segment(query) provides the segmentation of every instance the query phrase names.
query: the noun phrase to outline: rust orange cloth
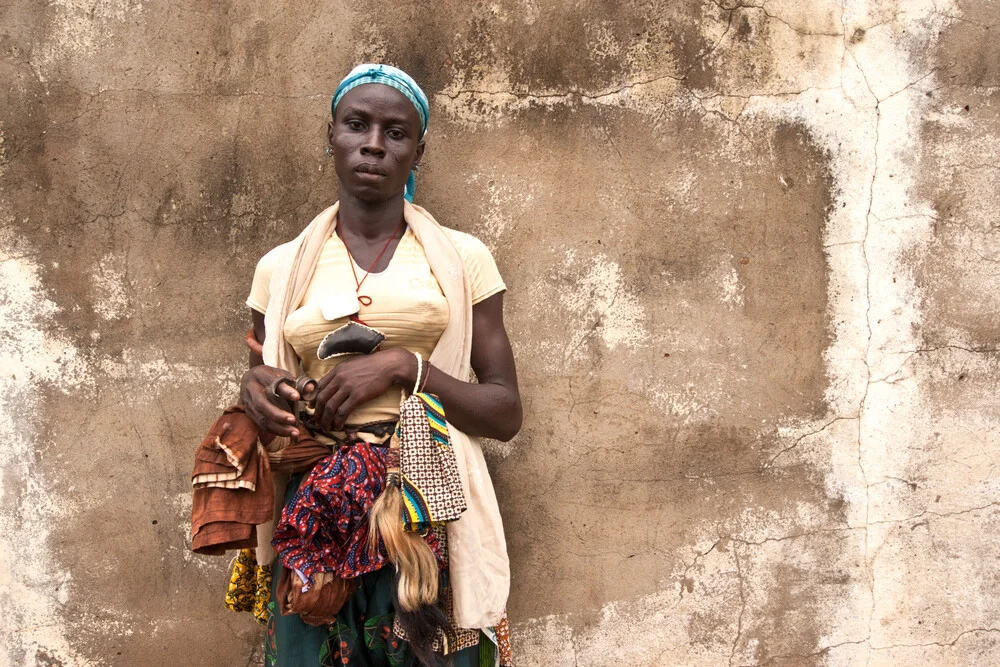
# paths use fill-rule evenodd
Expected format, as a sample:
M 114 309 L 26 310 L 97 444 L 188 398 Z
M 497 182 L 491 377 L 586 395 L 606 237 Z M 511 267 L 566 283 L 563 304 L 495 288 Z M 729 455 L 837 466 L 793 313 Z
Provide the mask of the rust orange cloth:
M 323 626 L 335 622 L 337 614 L 356 589 L 356 579 L 344 579 L 330 573 L 320 573 L 315 584 L 306 591 L 302 591 L 303 585 L 298 575 L 283 567 L 279 579 L 277 590 L 277 601 L 282 615 L 299 614 L 305 623 L 315 626 Z
M 227 550 L 257 547 L 256 526 L 272 520 L 274 509 L 274 491 L 268 457 L 259 441 L 257 427 L 238 405 L 227 409 L 213 424 L 196 452 L 192 481 L 194 488 L 192 504 L 192 550 L 203 555 L 223 555 Z
M 268 453 L 271 469 L 275 472 L 292 473 L 305 472 L 311 469 L 314 464 L 331 455 L 336 445 L 326 444 L 309 436 L 306 428 L 300 422 L 296 424 L 301 434 L 280 450 Z
M 301 435 L 275 452 L 268 452 L 264 447 L 277 438 L 270 434 L 260 435 L 259 429 L 245 413 L 242 406 L 237 405 L 226 409 L 211 427 L 196 452 L 192 483 L 194 490 L 192 505 L 192 550 L 203 555 L 220 555 L 229 550 L 257 547 L 256 526 L 269 522 L 274 516 L 274 485 L 271 473 L 293 473 L 307 470 L 318 461 L 331 455 L 332 447 L 311 437 L 303 426 L 299 425 Z

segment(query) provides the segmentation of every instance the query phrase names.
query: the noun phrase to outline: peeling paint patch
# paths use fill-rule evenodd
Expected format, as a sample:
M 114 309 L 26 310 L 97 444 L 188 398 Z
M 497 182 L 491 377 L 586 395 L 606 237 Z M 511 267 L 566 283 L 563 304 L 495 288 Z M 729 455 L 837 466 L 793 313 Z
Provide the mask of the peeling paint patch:
M 3 129 L 3 122 L 0 120 L 0 178 L 3 178 L 6 168 L 6 164 L 7 158 L 5 142 L 6 141 Z
M 199 408 L 209 406 L 220 409 L 230 406 L 239 395 L 240 383 L 244 370 L 243 366 L 221 367 L 202 367 L 182 362 L 169 363 L 164 358 L 149 360 L 147 351 L 127 348 L 116 358 L 105 357 L 98 360 L 99 375 L 118 384 L 125 383 L 130 388 L 125 397 L 129 405 L 142 406 L 163 393 L 166 387 L 191 386 L 204 386 L 208 390 L 191 395 L 190 403 Z
M 743 305 L 743 295 L 744 287 L 740 282 L 739 275 L 735 269 L 731 268 L 728 272 L 723 275 L 719 282 L 722 293 L 721 300 L 725 303 L 732 309 L 737 309 Z
M 713 408 L 714 401 L 718 396 L 705 396 L 697 394 L 694 383 L 688 383 L 685 387 L 663 386 L 653 387 L 647 391 L 652 403 L 667 417 L 683 419 L 686 424 L 697 419 L 706 420 L 717 414 Z
M 0 616 L 0 657 L 5 656 L 8 663 L 29 666 L 55 664 L 79 665 L 85 662 L 65 633 L 59 609 L 66 603 L 73 580 L 70 572 L 57 566 L 48 546 L 50 527 L 72 519 L 74 512 L 73 504 L 53 495 L 36 467 L 40 444 L 35 437 L 39 420 L 43 419 L 38 393 L 45 382 L 76 384 L 81 378 L 78 355 L 73 343 L 52 331 L 51 321 L 60 309 L 47 297 L 39 279 L 39 267 L 6 245 L 0 247 L 0 369 L 0 441 L 0 471 L 0 597 L 5 611 Z
M 494 171 L 489 173 L 474 173 L 466 179 L 466 184 L 484 186 L 488 196 L 488 207 L 481 219 L 478 236 L 494 253 L 506 231 L 510 228 L 513 219 L 525 211 L 531 204 L 535 196 L 536 186 L 532 183 L 522 183 Z
M 666 105 L 673 106 L 673 98 L 680 90 L 676 77 L 666 76 L 650 80 L 634 80 L 623 85 L 596 91 L 565 91 L 555 90 L 529 93 L 512 90 L 508 76 L 501 70 L 488 70 L 476 83 L 463 85 L 456 80 L 435 97 L 436 103 L 443 108 L 452 120 L 474 126 L 483 124 L 493 126 L 508 123 L 512 117 L 535 108 L 553 110 L 559 107 L 572 107 L 578 105 L 623 107 L 654 115 Z
M 105 391 L 121 392 L 121 404 L 143 412 L 173 388 L 198 385 L 209 390 L 195 392 L 186 400 L 191 406 L 214 411 L 230 405 L 238 392 L 241 369 L 218 366 L 206 368 L 149 357 L 150 351 L 126 348 L 114 357 L 86 354 L 62 331 L 59 323 L 67 312 L 54 303 L 42 282 L 42 267 L 33 261 L 33 251 L 21 235 L 16 235 L 9 217 L 0 228 L 0 383 L 0 468 L 0 592 L 6 612 L 0 618 L 0 663 L 33 666 L 107 664 L 82 651 L 76 634 L 81 626 L 125 638 L 137 631 L 131 608 L 80 608 L 81 596 L 74 593 L 73 571 L 60 566 L 65 553 L 54 554 L 50 543 L 56 534 L 77 522 L 84 511 L 80 498 L 93 502 L 107 502 L 102 495 L 82 491 L 63 478 L 47 478 L 44 470 L 61 469 L 44 457 L 50 449 L 41 434 L 47 432 L 45 395 L 52 391 L 64 400 L 86 399 L 90 405 Z M 113 294 L 117 275 L 110 260 L 100 271 L 93 285 Z M 185 550 L 183 559 L 204 572 L 214 572 L 215 562 L 193 557 Z M 191 492 L 185 491 L 187 507 L 175 504 L 187 523 Z M 112 298 L 104 314 L 117 315 L 120 304 Z M 55 460 L 62 461 L 65 452 L 55 448 Z M 121 576 L 112 565 L 108 580 Z M 97 329 L 88 338 L 100 341 Z M 70 616 L 64 611 L 70 605 L 74 610 Z
M 572 253 L 565 257 L 564 267 L 582 269 L 581 274 L 559 297 L 562 306 L 571 312 L 579 324 L 571 336 L 564 353 L 565 360 L 582 358 L 581 346 L 592 336 L 596 336 L 609 351 L 620 348 L 635 349 L 647 340 L 644 306 L 634 292 L 625 282 L 621 267 L 607 256 L 597 255 L 588 259 L 585 264 Z
M 388 45 L 386 37 L 372 24 L 365 24 L 360 29 L 356 41 L 354 61 L 358 63 L 380 63 L 388 61 Z
M 128 281 L 126 270 L 123 264 L 123 259 L 114 254 L 107 254 L 101 259 L 92 277 L 92 281 L 95 294 L 94 309 L 100 317 L 106 320 L 115 320 L 127 316 L 130 312 L 130 295 L 134 292 L 135 286 Z
M 143 10 L 142 0 L 98 0 L 94 2 L 87 0 L 55 0 L 49 4 L 54 16 L 51 36 L 32 58 L 32 64 L 39 79 L 46 82 L 45 73 L 49 67 L 60 60 L 92 54 L 108 42 L 111 34 L 108 30 L 109 25 L 119 24 L 133 17 Z

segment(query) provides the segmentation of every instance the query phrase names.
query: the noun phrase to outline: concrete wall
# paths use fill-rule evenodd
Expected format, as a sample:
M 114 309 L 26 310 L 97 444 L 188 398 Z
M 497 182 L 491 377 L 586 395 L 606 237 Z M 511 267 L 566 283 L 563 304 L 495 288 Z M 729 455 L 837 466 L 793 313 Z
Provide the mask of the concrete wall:
M 514 647 L 521 665 L 944 665 L 1000 662 L 1000 473 L 997 467 L 1000 280 L 1000 121 L 1000 4 L 986 0 L 625 0 L 451 2 L 12 0 L 0 9 L 0 663 L 14 665 L 237 665 L 260 661 L 262 635 L 250 619 L 221 608 L 227 563 L 188 552 L 189 475 L 193 449 L 218 409 L 234 399 L 245 360 L 246 295 L 256 258 L 300 229 L 336 196 L 332 165 L 323 153 L 329 95 L 350 65 L 372 59 L 396 63 L 421 80 L 432 100 L 431 132 L 417 200 L 446 224 L 478 234 L 493 250 L 508 283 L 507 310 L 526 406 L 525 428 L 513 442 L 489 447 L 512 554 Z

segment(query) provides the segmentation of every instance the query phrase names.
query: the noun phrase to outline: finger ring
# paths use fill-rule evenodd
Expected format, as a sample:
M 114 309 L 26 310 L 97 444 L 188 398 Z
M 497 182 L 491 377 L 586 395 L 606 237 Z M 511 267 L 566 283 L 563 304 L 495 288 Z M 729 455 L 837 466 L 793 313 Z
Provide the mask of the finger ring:
M 278 387 L 282 384 L 287 384 L 294 387 L 293 381 L 287 377 L 283 376 L 276 379 L 265 388 L 265 397 L 274 405 L 288 412 L 293 412 L 289 401 L 277 393 Z
M 299 393 L 301 400 L 308 402 L 312 400 L 315 396 L 315 385 L 310 392 L 306 390 L 310 384 L 316 385 L 316 381 L 306 375 L 300 375 L 295 382 L 295 390 Z

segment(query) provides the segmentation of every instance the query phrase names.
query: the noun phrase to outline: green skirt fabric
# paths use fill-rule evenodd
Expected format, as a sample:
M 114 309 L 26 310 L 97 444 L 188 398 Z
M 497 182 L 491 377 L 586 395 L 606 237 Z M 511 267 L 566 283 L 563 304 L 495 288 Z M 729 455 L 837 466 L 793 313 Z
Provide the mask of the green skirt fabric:
M 393 574 L 389 567 L 361 576 L 355 592 L 338 614 L 336 623 L 328 628 L 311 626 L 303 622 L 298 615 L 282 616 L 276 607 L 277 585 L 281 575 L 282 564 L 277 559 L 274 565 L 266 635 L 265 665 L 272 667 L 416 667 L 416 661 L 412 658 L 407 643 L 392 632 L 395 613 L 392 602 Z M 473 646 L 442 657 L 442 664 L 451 667 L 481 667 L 480 646 Z M 292 475 L 283 501 L 288 504 L 305 475 Z

